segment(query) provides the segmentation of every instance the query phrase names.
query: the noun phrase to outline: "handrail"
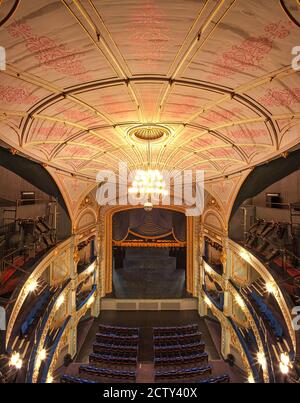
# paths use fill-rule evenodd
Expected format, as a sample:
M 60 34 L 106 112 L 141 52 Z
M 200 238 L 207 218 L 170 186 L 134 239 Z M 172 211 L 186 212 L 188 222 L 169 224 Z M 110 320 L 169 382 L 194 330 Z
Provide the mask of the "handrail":
M 34 356 L 37 351 L 37 349 L 45 324 L 46 324 L 49 317 L 52 309 L 58 296 L 60 295 L 63 289 L 63 287 L 59 287 L 54 293 L 51 298 L 42 317 L 40 319 L 35 330 L 34 342 L 28 362 L 26 378 L 27 383 L 31 379 L 34 367 L 35 360 L 35 356 Z
M 48 266 L 52 260 L 56 258 L 57 254 L 56 255 L 57 250 L 62 250 L 71 242 L 71 238 L 66 239 L 66 240 L 59 242 L 53 247 L 49 250 L 46 250 L 41 258 L 34 267 L 31 272 L 29 270 L 26 280 L 18 291 L 18 295 L 15 303 L 10 314 L 8 321 L 6 335 L 6 349 L 8 345 L 13 327 L 16 319 L 22 306 L 26 299 L 28 294 L 26 287 L 29 281 L 36 281 L 41 275 Z
M 76 308 L 77 312 L 81 310 L 91 297 L 96 291 L 97 290 L 97 286 L 95 283 L 92 287 L 91 291 L 89 293 L 85 298 L 84 300 L 80 302 Z
M 230 283 L 242 297 L 243 298 L 250 313 L 255 323 L 261 339 L 261 341 L 263 345 L 265 356 L 266 354 L 269 370 L 269 377 L 272 382 L 275 382 L 275 375 L 272 357 L 270 351 L 269 346 L 267 342 L 267 334 L 266 329 L 261 322 L 261 321 L 258 316 L 253 305 L 245 293 L 241 288 L 236 287 L 236 285 L 231 281 L 233 280 L 229 280 Z
M 210 308 L 211 309 L 214 316 L 216 316 L 222 325 L 229 328 L 230 332 L 232 331 L 236 334 L 234 327 L 232 326 L 232 322 L 228 316 L 227 316 L 213 304 Z M 239 337 L 237 337 L 239 344 L 237 347 L 239 351 L 244 364 L 247 368 L 247 370 L 252 372 L 253 376 L 254 378 L 256 374 L 253 374 L 253 369 L 250 362 L 243 345 L 242 344 Z M 204 292 L 204 290 L 201 291 Z
M 252 251 L 248 249 L 236 242 L 231 239 L 228 240 L 230 250 L 234 253 L 241 256 L 242 253 L 243 259 L 254 268 L 257 272 L 266 282 L 270 282 L 274 285 L 275 289 L 274 295 L 287 324 L 289 334 L 293 344 L 294 352 L 297 348 L 297 338 L 296 333 L 293 327 L 291 314 L 289 306 L 285 297 L 284 296 L 283 291 L 277 283 L 272 273 L 268 269 L 265 265 Z
M 202 287 L 202 288 L 205 294 L 216 307 L 222 312 L 223 312 L 224 304 L 224 300 L 219 304 L 209 293 L 204 284 Z
M 48 354 L 46 361 L 44 364 L 41 377 L 41 382 L 44 383 L 46 382 L 50 367 L 51 367 L 55 353 L 66 330 L 72 316 L 68 316 L 61 327 L 58 334 L 55 339 L 52 346 L 51 345 L 50 351 Z
M 260 377 L 258 372 L 252 355 L 240 331 L 235 323 L 231 317 L 227 317 L 227 318 L 232 326 L 243 348 L 247 358 L 253 374 L 254 378 L 254 379 L 256 382 L 260 382 Z

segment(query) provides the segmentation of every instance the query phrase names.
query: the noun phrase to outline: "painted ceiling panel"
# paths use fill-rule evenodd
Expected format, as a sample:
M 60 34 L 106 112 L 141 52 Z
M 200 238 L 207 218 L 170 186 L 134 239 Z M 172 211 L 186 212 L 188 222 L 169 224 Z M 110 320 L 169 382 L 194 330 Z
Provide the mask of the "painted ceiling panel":
M 79 84 L 83 82 L 106 78 L 115 77 L 115 73 L 102 54 L 85 34 L 76 21 L 60 1 L 39 0 L 38 2 L 34 1 L 21 2 L 10 24 L 6 24 L 5 28 L 1 33 L 1 43 L 6 49 L 8 62 L 22 71 L 29 73 L 63 88 Z
M 188 0 L 183 1 L 179 0 L 142 0 L 136 1 L 122 0 L 122 2 L 114 0 L 96 0 L 93 2 L 101 14 L 104 22 L 119 50 L 126 59 L 126 62 L 131 71 L 132 75 L 145 74 L 153 73 L 166 75 L 171 64 L 182 44 L 182 42 L 188 33 L 196 17 L 203 7 L 204 1 Z
M 232 88 L 236 88 L 254 79 L 287 66 L 291 61 L 291 50 L 297 42 L 298 28 L 290 21 L 282 10 L 277 0 L 270 0 L 262 2 L 258 0 L 250 1 L 236 1 L 219 22 L 217 27 L 193 59 L 184 73 L 185 77 L 211 82 L 222 82 L 222 85 Z
M 0 45 L 6 47 L 7 69 L 0 73 L 0 140 L 24 154 L 73 174 L 80 173 L 93 179 L 100 168 L 117 169 L 120 161 L 127 162 L 130 169 L 150 167 L 181 169 L 189 166 L 207 169 L 207 178 L 224 177 L 225 173 L 237 173 L 260 162 L 267 161 L 299 143 L 300 97 L 300 73 L 291 70 L 292 48 L 299 45 L 300 29 L 295 22 L 300 14 L 300 3 L 284 0 L 288 13 L 280 6 L 277 0 L 222 1 L 210 0 L 118 0 L 60 1 L 54 0 L 22 1 L 14 11 L 14 1 L 0 1 Z M 132 136 L 132 130 L 139 126 L 156 128 L 161 125 L 170 131 L 160 141 L 138 140 Z
M 105 87 L 97 90 L 81 92 L 76 94 L 76 97 L 90 105 L 93 105 L 94 108 L 108 116 L 117 122 L 138 121 L 137 107 L 133 100 L 128 92 L 126 85 L 116 85 L 114 86 Z
M 168 97 L 163 109 L 161 119 L 167 121 L 172 120 L 177 122 L 179 118 L 184 121 L 190 117 L 198 112 L 200 112 L 207 103 L 214 101 L 220 98 L 221 94 L 217 92 L 199 89 L 194 87 L 188 87 L 180 85 L 174 85 L 173 89 Z

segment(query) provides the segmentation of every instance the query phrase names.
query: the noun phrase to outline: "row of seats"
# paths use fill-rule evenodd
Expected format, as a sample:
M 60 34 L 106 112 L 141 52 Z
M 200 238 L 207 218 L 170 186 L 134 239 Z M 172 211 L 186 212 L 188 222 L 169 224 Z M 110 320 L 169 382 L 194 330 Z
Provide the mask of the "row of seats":
M 155 341 L 154 348 L 160 348 L 173 349 L 178 348 L 182 349 L 183 348 L 187 348 L 195 346 L 201 345 L 201 338 L 193 338 L 195 339 L 190 339 L 182 341 L 180 340 L 175 340 L 163 342 L 162 341 L 156 342 Z
M 34 329 L 42 313 L 44 312 L 47 305 L 51 296 L 51 294 L 50 290 L 46 290 L 42 296 L 38 299 L 36 303 L 31 310 L 25 320 L 22 324 L 20 330 L 20 337 L 23 338 L 27 338 L 31 334 L 31 330 Z
M 230 383 L 230 377 L 226 374 L 215 377 L 211 377 L 206 379 L 203 379 L 196 383 L 206 384 L 215 383 Z
M 136 376 L 136 371 L 128 370 L 120 370 L 107 368 L 103 368 L 92 366 L 93 365 L 83 364 L 85 365 L 80 365 L 79 370 L 80 375 L 82 373 L 92 375 L 98 377 L 114 378 L 121 379 L 131 380 L 135 380 Z
M 105 354 L 91 353 L 89 356 L 89 361 L 94 363 L 105 364 L 109 363 L 110 364 L 115 364 L 120 365 L 118 364 L 130 365 L 134 365 L 134 367 L 137 363 L 137 356 L 135 355 L 131 356 L 121 355 L 121 353 L 117 355 L 115 354 Z
M 184 351 L 193 352 L 197 351 L 200 352 L 204 352 L 205 348 L 205 343 L 203 342 L 198 342 L 198 343 L 186 345 L 175 345 L 177 346 L 171 345 L 172 346 L 165 344 L 167 345 L 159 346 L 155 345 L 154 348 L 155 353 L 160 353 L 158 354 L 167 353 L 172 353 L 170 352 L 177 353 L 181 353 Z
M 105 354 L 110 354 L 114 356 L 135 357 L 137 356 L 138 350 L 138 346 L 128 347 L 109 346 L 101 344 L 102 343 L 94 343 L 93 346 L 93 351 L 94 353 Z
M 229 377 L 225 375 L 218 377 L 211 378 L 212 368 L 209 364 L 208 359 L 208 355 L 205 351 L 205 344 L 202 340 L 202 335 L 198 330 L 198 325 L 190 325 L 179 327 L 154 329 L 154 355 L 155 377 L 155 382 L 189 382 L 222 383 L 229 382 Z
M 125 336 L 110 334 L 97 333 L 96 336 L 96 341 L 99 342 L 107 342 L 105 341 L 111 342 L 111 341 L 115 342 L 116 341 L 120 342 L 124 343 L 123 342 L 127 344 L 129 342 L 130 345 L 134 345 L 138 343 L 138 339 L 139 339 L 137 335 L 132 335 L 128 336 L 128 335 Z
M 61 378 L 61 383 L 74 384 L 96 384 L 101 383 L 98 381 L 94 381 L 89 379 L 85 379 L 83 378 L 66 375 L 63 375 Z
M 107 381 L 108 378 L 113 378 L 115 382 L 135 382 L 136 378 L 136 372 L 138 351 L 139 329 L 135 328 L 125 328 L 103 325 L 99 325 L 99 333 L 96 334 L 96 339 L 93 345 L 93 351 L 89 356 L 89 364 L 84 364 L 79 367 L 79 375 L 84 374 L 82 378 L 91 378 L 93 381 L 98 379 Z M 85 381 L 81 382 L 81 378 L 80 376 L 76 379 L 67 379 L 68 383 L 86 383 Z
M 197 332 L 198 330 L 198 326 L 197 324 L 194 324 L 190 325 L 181 326 L 173 327 L 155 327 L 153 328 L 153 332 L 154 336 L 158 336 L 177 335 L 192 334 Z
M 199 339 L 200 342 L 202 334 L 198 332 L 197 332 L 190 334 L 172 335 L 162 335 L 164 336 L 158 335 L 154 335 L 154 341 L 157 342 L 161 341 L 165 342 L 177 340 L 184 341 L 190 339 L 190 338 L 195 339 Z
M 93 352 L 98 353 L 112 352 L 117 353 L 124 353 L 137 355 L 138 351 L 138 346 L 133 346 L 115 345 L 111 345 L 100 343 L 94 343 L 93 346 Z
M 103 334 L 111 335 L 130 336 L 138 336 L 139 334 L 139 328 L 128 328 L 115 326 L 105 325 L 101 324 L 100 326 L 99 324 L 99 332 Z
M 170 380 L 186 378 L 191 378 L 195 377 L 199 378 L 206 377 L 210 375 L 211 375 L 212 369 L 213 368 L 209 365 L 205 365 L 207 366 L 202 366 L 183 369 L 176 369 L 165 371 L 161 371 L 159 370 L 155 372 L 155 379 L 156 381 L 165 380 Z
M 133 349 L 137 347 L 137 342 L 134 340 L 130 341 L 124 341 L 117 339 L 116 341 L 115 339 L 105 340 L 102 339 L 102 341 L 96 341 L 95 345 L 96 344 L 100 344 L 99 345 L 111 348 L 115 347 L 122 348 L 124 348 L 123 347 L 127 349 L 129 348 L 133 348 Z
M 280 340 L 283 336 L 283 329 L 282 327 L 274 316 L 272 311 L 271 310 L 265 303 L 261 297 L 254 291 L 252 291 L 250 295 L 253 300 L 256 304 L 263 317 L 265 318 L 269 325 L 275 337 Z
M 177 365 L 190 364 L 197 363 L 208 364 L 208 355 L 205 351 L 204 353 L 196 353 L 191 355 L 183 356 L 185 355 L 162 356 L 164 357 L 159 356 L 159 357 L 156 356 L 154 361 L 155 367 L 164 366 Z

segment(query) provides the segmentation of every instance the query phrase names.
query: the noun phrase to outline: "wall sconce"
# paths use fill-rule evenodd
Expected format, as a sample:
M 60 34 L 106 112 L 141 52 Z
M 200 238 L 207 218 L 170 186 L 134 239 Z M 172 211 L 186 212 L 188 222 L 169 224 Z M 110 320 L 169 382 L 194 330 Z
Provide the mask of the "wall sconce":
M 289 373 L 290 365 L 290 361 L 289 357 L 287 353 L 281 353 L 280 357 L 280 361 L 279 366 L 280 370 L 283 375 L 287 375 Z
M 38 282 L 35 280 L 29 280 L 28 284 L 26 286 L 26 292 L 27 294 L 33 292 L 37 289 L 38 285 Z
M 266 291 L 267 293 L 275 295 L 277 291 L 275 284 L 270 282 L 267 282 L 266 285 Z
M 267 367 L 267 363 L 265 355 L 263 352 L 258 352 L 257 356 L 257 360 L 258 362 L 261 366 L 263 370 L 264 371 L 265 371 Z
M 13 352 L 9 362 L 9 366 L 12 366 L 16 368 L 17 369 L 21 369 L 23 364 L 23 361 L 20 356 L 20 353 L 16 352 Z

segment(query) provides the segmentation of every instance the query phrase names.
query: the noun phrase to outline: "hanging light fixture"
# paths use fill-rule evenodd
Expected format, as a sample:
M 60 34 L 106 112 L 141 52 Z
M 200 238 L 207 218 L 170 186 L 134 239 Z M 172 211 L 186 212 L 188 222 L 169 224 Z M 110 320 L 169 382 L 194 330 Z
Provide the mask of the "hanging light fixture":
M 130 194 L 134 194 L 138 197 L 144 197 L 146 200 L 144 204 L 144 209 L 147 211 L 152 211 L 153 205 L 151 201 L 152 197 L 156 198 L 162 196 L 167 196 L 168 192 L 166 189 L 166 184 L 164 180 L 163 175 L 157 170 L 149 170 L 138 170 L 135 176 L 131 187 L 129 187 L 128 191 Z

